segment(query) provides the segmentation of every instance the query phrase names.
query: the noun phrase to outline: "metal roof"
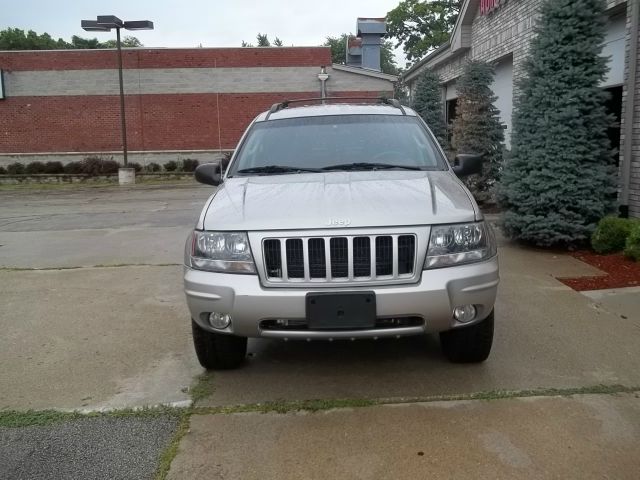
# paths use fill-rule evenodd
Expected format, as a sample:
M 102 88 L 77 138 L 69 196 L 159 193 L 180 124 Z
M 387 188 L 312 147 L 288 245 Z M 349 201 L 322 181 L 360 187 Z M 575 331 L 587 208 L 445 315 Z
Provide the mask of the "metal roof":
M 357 19 L 357 36 L 364 34 L 375 34 L 384 35 L 387 33 L 386 28 L 386 23 L 385 18 L 363 18 L 361 17 Z

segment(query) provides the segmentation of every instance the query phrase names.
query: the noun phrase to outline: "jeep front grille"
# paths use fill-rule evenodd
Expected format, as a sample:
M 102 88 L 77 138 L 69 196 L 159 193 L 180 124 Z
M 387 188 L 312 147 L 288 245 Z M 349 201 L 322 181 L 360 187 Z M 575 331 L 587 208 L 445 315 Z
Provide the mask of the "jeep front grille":
M 262 243 L 265 276 L 268 282 L 283 283 L 314 283 L 365 282 L 374 280 L 405 279 L 413 278 L 415 273 L 416 247 L 416 236 L 412 234 L 395 234 L 391 235 L 368 235 L 319 237 L 265 238 Z

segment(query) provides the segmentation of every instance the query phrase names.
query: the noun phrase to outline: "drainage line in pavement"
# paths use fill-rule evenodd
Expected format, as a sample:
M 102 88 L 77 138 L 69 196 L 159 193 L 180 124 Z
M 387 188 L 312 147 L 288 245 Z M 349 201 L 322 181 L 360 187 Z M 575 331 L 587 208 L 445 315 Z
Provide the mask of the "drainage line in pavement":
M 147 264 L 124 263 L 122 264 L 114 264 L 110 265 L 106 264 L 101 264 L 89 266 L 78 266 L 56 267 L 44 267 L 40 268 L 34 267 L 0 267 L 0 271 L 43 271 L 74 270 L 81 269 L 104 268 L 136 267 L 140 266 L 149 267 L 181 266 L 183 264 L 177 263 L 169 263 Z

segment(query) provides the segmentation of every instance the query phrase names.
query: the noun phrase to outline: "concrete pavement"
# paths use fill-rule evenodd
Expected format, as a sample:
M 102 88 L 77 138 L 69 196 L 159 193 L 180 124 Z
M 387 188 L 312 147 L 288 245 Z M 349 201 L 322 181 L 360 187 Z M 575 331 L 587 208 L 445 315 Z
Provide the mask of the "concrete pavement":
M 640 297 L 640 287 L 628 287 L 626 288 L 608 289 L 602 290 L 586 291 L 580 292 L 586 296 L 602 308 L 619 315 L 623 318 L 628 318 L 638 320 L 640 319 L 639 299 Z
M 326 479 L 389 480 L 434 478 L 457 479 L 481 478 L 502 479 L 637 479 L 640 471 L 640 399 L 637 393 L 611 396 L 586 395 L 569 398 L 558 397 L 472 401 L 454 401 L 417 404 L 390 405 L 309 413 L 250 413 L 223 415 L 193 415 L 189 434 L 183 440 L 169 475 L 169 479 L 240 479 L 247 480 Z
M 133 263 L 138 264 L 182 263 L 184 241 L 197 219 L 204 202 L 212 192 L 212 187 L 192 185 L 171 187 L 151 186 L 89 188 L 68 188 L 57 190 L 0 191 L 0 266 L 26 268 L 55 268 Z
M 362 397 L 371 398 L 403 398 L 504 389 L 559 388 L 606 384 L 640 385 L 640 310 L 626 319 L 614 314 L 555 280 L 555 276 L 591 275 L 594 269 L 568 256 L 524 249 L 505 244 L 500 248 L 501 280 L 496 309 L 496 330 L 493 350 L 488 361 L 478 365 L 456 365 L 448 363 L 440 353 L 437 337 L 416 337 L 397 340 L 349 342 L 251 342 L 249 350 L 253 355 L 242 370 L 216 372 L 216 389 L 200 404 L 213 406 L 287 399 L 340 398 Z
M 67 270 L 23 271 L 0 271 L 2 288 L 3 308 L 0 312 L 0 364 L 0 408 L 25 409 L 88 409 L 121 408 L 147 405 L 184 403 L 189 401 L 187 390 L 194 376 L 200 372 L 191 344 L 191 332 L 181 287 L 181 267 L 137 266 L 139 267 L 90 268 Z
M 181 265 L 184 240 L 211 190 L 206 187 L 137 187 L 33 192 L 0 192 L 0 299 L 0 411 L 33 409 L 94 410 L 189 403 L 188 387 L 200 370 L 193 351 L 186 306 L 182 294 Z M 516 399 L 390 407 L 382 406 L 319 413 L 195 415 L 175 461 L 171 478 L 199 478 L 206 471 L 214 478 L 272 478 L 279 472 L 278 478 L 417 478 L 436 476 L 454 478 L 463 471 L 499 478 L 608 477 L 627 478 L 638 469 L 638 409 L 635 395 L 593 397 Z M 378 341 L 305 343 L 251 340 L 247 364 L 240 370 L 214 373 L 212 387 L 196 405 L 202 409 L 274 401 L 355 399 L 398 400 L 483 391 L 587 387 L 602 384 L 640 387 L 640 323 L 638 297 L 631 292 L 619 303 L 613 295 L 586 296 L 563 285 L 554 278 L 602 273 L 569 256 L 521 248 L 502 241 L 500 251 L 502 279 L 496 309 L 496 336 L 491 358 L 482 365 L 452 365 L 443 360 L 436 337 Z M 68 459 L 78 455 L 75 444 L 51 433 L 63 445 L 32 458 L 45 465 L 60 453 Z M 172 434 L 164 432 L 139 437 L 151 450 Z M 99 439 L 87 436 L 90 451 Z M 51 426 L 53 433 L 69 424 Z M 59 478 L 70 475 L 63 467 Z

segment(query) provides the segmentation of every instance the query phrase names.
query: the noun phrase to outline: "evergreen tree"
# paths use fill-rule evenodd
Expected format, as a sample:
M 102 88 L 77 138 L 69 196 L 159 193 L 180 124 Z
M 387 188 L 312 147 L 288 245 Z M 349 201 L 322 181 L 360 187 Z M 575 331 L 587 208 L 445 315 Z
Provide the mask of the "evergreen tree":
M 444 117 L 441 81 L 438 74 L 430 70 L 426 70 L 417 81 L 415 94 L 412 104 L 412 108 L 418 113 L 431 129 L 434 134 L 443 148 L 446 148 L 447 141 L 446 136 L 446 127 Z
M 497 99 L 490 87 L 493 81 L 494 73 L 493 69 L 489 64 L 478 61 L 471 61 L 466 64 L 463 73 L 457 83 L 458 97 L 456 116 L 453 123 L 453 132 L 452 145 L 457 153 L 475 153 L 483 156 L 483 167 L 481 175 L 474 175 L 466 179 L 466 183 L 478 201 L 482 203 L 493 203 L 495 184 L 500 174 L 504 147 L 504 130 L 500 121 L 499 112 L 494 103 Z
M 264 34 L 258 33 L 256 37 L 258 47 L 267 47 L 271 46 L 269 39 L 267 34 Z
M 606 73 L 606 59 L 600 56 L 605 32 L 605 0 L 546 0 L 542 6 L 540 19 L 525 67 L 525 77 L 519 84 L 520 93 L 516 100 L 512 140 L 512 157 L 505 167 L 501 182 L 500 199 L 505 209 L 503 229 L 509 237 L 542 246 L 567 245 L 588 240 L 598 221 L 615 207 L 615 172 L 612 164 L 607 129 L 611 121 L 605 110 L 606 93 L 599 87 Z

